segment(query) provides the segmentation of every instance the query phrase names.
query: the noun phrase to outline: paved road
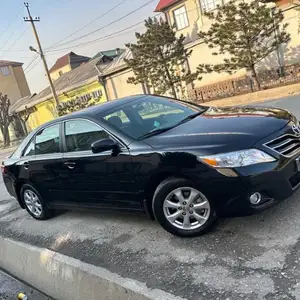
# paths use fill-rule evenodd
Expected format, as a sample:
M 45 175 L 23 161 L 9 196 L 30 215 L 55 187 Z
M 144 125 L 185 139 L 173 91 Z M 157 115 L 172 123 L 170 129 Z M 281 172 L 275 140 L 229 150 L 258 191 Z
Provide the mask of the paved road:
M 190 300 L 213 299 L 245 299 L 250 300 L 267 299 L 300 299 L 300 190 L 291 198 L 264 212 L 254 216 L 220 220 L 209 234 L 194 239 L 182 239 L 168 234 L 155 222 L 150 221 L 144 215 L 105 213 L 68 212 L 45 222 L 38 222 L 29 217 L 25 211 L 18 210 L 0 217 L 0 234 L 7 237 L 45 247 L 105 268 L 122 276 L 132 278 L 146 283 L 148 287 L 161 289 Z M 300 97 L 292 97 L 281 101 L 275 101 L 265 104 L 280 107 L 285 107 L 300 117 Z
M 43 295 L 24 284 L 20 282 L 8 275 L 0 271 L 0 299 L 3 300 L 13 300 L 17 299 L 17 295 L 21 292 L 26 294 L 28 298 L 28 300 L 51 300 L 47 296 Z

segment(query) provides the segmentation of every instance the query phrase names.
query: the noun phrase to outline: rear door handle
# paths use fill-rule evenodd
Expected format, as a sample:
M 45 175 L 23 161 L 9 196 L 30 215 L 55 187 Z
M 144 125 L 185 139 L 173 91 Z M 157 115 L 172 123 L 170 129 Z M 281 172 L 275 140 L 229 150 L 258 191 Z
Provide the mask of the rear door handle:
M 74 169 L 76 164 L 75 162 L 65 162 L 64 165 L 68 167 L 70 169 Z

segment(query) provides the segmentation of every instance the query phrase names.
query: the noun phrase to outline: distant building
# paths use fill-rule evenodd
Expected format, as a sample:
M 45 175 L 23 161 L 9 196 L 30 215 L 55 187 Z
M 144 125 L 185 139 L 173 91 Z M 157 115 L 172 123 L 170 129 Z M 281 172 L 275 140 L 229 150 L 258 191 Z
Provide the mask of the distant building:
M 216 11 L 218 5 L 224 5 L 224 0 L 157 0 L 158 3 L 155 11 L 164 13 L 169 24 L 175 28 L 178 36 L 182 34 L 186 37 L 185 44 L 186 48 L 193 51 L 189 59 L 189 66 L 192 72 L 196 71 L 199 64 L 217 64 L 223 62 L 224 56 L 220 55 L 213 55 L 214 51 L 199 38 L 198 33 L 200 30 L 207 31 L 212 23 L 203 13 L 208 12 Z M 289 24 L 286 31 L 291 34 L 291 42 L 287 45 L 281 45 L 278 50 L 278 54 L 275 50 L 257 66 L 259 70 L 278 68 L 279 62 L 283 65 L 300 64 L 300 40 L 298 31 L 299 13 L 297 10 L 297 2 L 286 0 L 262 0 L 262 2 L 270 2 L 269 6 L 281 9 L 284 13 L 284 22 Z M 204 75 L 201 81 L 195 81 L 195 86 L 201 86 L 245 75 L 246 70 L 240 70 L 232 75 L 225 73 L 213 73 Z M 248 3 L 250 0 L 246 0 Z
M 92 59 L 99 58 L 97 57 L 109 58 L 110 60 L 115 58 L 123 54 L 126 50 L 124 49 L 117 48 L 115 49 L 103 51 L 98 52 Z
M 23 68 L 22 67 L 23 63 L 17 62 L 0 60 L 0 93 L 7 94 L 12 104 L 19 99 L 30 95 L 30 92 L 28 84 L 24 74 Z
M 49 71 L 51 77 L 54 81 L 58 79 L 61 75 L 70 71 L 78 67 L 82 64 L 88 62 L 90 59 L 90 57 L 83 56 L 75 54 L 74 52 L 71 52 L 59 58 Z
M 54 81 L 54 84 L 59 101 L 61 104 L 68 101 L 78 99 L 90 100 L 99 103 L 107 101 L 106 91 L 101 79 L 102 71 L 106 68 L 108 64 L 103 64 L 100 57 L 95 59 L 92 59 L 76 68 L 64 74 Z M 21 99 L 12 107 L 11 112 L 16 112 L 21 114 L 25 114 L 27 110 L 33 111 L 30 116 L 26 124 L 29 131 L 37 127 L 46 122 L 58 117 L 57 113 L 56 104 L 49 86 L 36 95 L 22 99 Z

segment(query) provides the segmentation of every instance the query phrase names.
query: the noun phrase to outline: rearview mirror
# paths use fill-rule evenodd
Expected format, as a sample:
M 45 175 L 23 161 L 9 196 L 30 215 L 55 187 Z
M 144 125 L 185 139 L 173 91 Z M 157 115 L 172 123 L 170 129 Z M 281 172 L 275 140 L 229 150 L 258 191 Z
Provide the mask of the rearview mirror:
M 119 147 L 117 143 L 113 140 L 109 138 L 105 138 L 107 139 L 102 139 L 95 142 L 91 145 L 92 152 L 94 153 L 98 153 L 110 150 L 115 150 L 119 149 Z

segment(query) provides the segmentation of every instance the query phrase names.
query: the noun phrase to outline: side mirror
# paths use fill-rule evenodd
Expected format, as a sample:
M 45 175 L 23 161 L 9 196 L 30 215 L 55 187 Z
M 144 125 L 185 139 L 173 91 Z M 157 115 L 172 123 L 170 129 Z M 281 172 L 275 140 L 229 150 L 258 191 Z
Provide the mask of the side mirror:
M 95 153 L 99 153 L 110 150 L 114 151 L 115 150 L 119 149 L 119 145 L 113 140 L 109 138 L 105 138 L 107 139 L 102 139 L 95 142 L 91 145 L 92 152 Z

